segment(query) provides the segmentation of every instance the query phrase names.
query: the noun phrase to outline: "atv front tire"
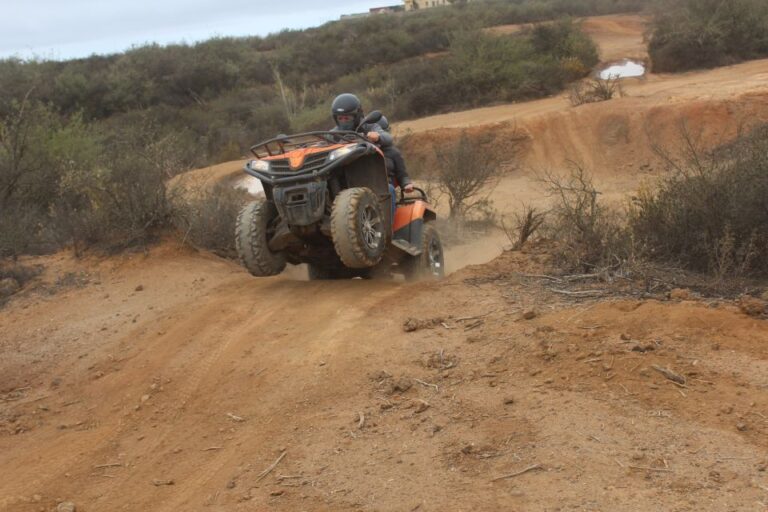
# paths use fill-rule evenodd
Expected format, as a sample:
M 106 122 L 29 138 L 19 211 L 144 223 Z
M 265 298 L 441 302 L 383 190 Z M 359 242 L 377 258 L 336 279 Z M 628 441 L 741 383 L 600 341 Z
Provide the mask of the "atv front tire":
M 276 219 L 277 213 L 275 205 L 262 198 L 246 205 L 241 211 L 238 216 L 235 233 L 236 250 L 243 266 L 253 275 L 259 277 L 273 276 L 282 272 L 286 266 L 286 258 L 284 253 L 271 251 L 268 246 L 270 224 Z
M 412 256 L 402 263 L 405 276 L 407 280 L 428 279 L 435 280 L 443 278 L 445 271 L 444 254 L 438 231 L 430 222 L 424 224 L 422 231 L 421 254 L 418 256 Z
M 336 252 L 346 267 L 357 269 L 373 267 L 381 260 L 386 247 L 385 219 L 379 199 L 371 189 L 361 187 L 342 190 L 335 198 L 331 216 L 331 234 Z

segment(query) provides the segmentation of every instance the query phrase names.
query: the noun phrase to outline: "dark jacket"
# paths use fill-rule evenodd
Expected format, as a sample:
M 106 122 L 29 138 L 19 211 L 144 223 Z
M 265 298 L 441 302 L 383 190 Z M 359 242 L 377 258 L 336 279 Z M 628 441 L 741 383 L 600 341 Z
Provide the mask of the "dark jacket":
M 390 181 L 392 182 L 396 181 L 399 186 L 403 187 L 412 182 L 407 173 L 404 160 L 400 151 L 394 145 L 394 140 L 393 136 L 379 125 L 375 123 L 370 124 L 365 124 L 360 127 L 359 131 L 365 134 L 372 131 L 378 133 L 380 138 L 378 144 L 384 154 L 387 164 L 387 169 Z M 339 131 L 343 131 L 338 126 L 331 129 L 332 132 Z
M 393 136 L 389 133 L 382 129 L 380 125 L 373 123 L 369 124 L 365 124 L 360 127 L 357 131 L 365 134 L 372 131 L 379 133 L 380 139 L 378 143 L 382 149 L 386 147 L 392 146 L 394 141 Z M 340 131 L 344 131 L 337 126 L 331 129 L 332 132 Z

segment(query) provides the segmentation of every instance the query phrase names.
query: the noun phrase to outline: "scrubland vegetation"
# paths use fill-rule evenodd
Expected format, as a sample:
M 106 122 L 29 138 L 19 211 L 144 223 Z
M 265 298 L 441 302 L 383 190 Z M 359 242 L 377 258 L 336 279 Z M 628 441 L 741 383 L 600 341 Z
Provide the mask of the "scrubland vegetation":
M 48 105 L 59 115 L 82 114 L 84 120 L 109 127 L 135 123 L 137 116 L 146 115 L 168 130 L 192 132 L 204 162 L 239 157 L 253 142 L 283 132 L 325 127 L 328 123 L 328 103 L 338 91 L 356 91 L 369 107 L 383 108 L 392 119 L 404 119 L 453 109 L 542 96 L 559 91 L 570 82 L 585 75 L 598 60 L 595 47 L 574 24 L 565 22 L 517 36 L 490 36 L 480 30 L 494 24 L 546 21 L 565 17 L 622 11 L 637 7 L 640 2 L 603 0 L 584 3 L 574 0 L 541 0 L 534 2 L 491 1 L 401 15 L 381 15 L 359 20 L 346 20 L 303 31 L 288 31 L 264 38 L 215 39 L 192 46 L 142 46 L 118 55 L 93 57 L 65 62 L 0 60 L 0 115 L 8 111 L 8 101 L 29 95 L 30 100 Z
M 662 0 L 657 2 L 650 33 L 649 52 L 654 72 L 676 72 L 699 68 L 710 68 L 768 56 L 768 3 L 763 0 Z
M 641 0 L 557 0 L 511 1 L 492 0 L 403 15 L 386 15 L 331 23 L 303 31 L 286 31 L 266 37 L 215 39 L 194 45 L 144 46 L 119 54 L 63 62 L 0 60 L 0 258 L 72 247 L 77 253 L 94 244 L 110 250 L 146 243 L 169 229 L 178 230 L 185 241 L 229 255 L 232 249 L 229 228 L 243 195 L 221 188 L 181 197 L 166 184 L 171 177 L 193 167 L 243 156 L 251 143 L 278 133 L 327 127 L 329 101 L 338 91 L 358 91 L 367 106 L 381 108 L 394 120 L 470 107 L 535 98 L 560 92 L 589 74 L 599 60 L 595 44 L 583 33 L 574 17 L 641 10 L 648 3 Z M 528 211 L 513 223 L 522 230 L 516 242 L 520 246 L 538 230 L 548 230 L 563 241 L 562 264 L 587 269 L 641 259 L 675 263 L 697 271 L 729 275 L 766 275 L 768 248 L 766 129 L 762 129 L 708 155 L 684 143 L 687 159 L 668 158 L 672 173 L 659 185 L 642 191 L 622 217 L 603 205 L 586 172 L 576 167 L 569 177 L 546 176 L 558 205 L 548 212 Z M 768 54 L 768 6 L 758 0 L 662 0 L 650 29 L 650 52 L 655 70 L 673 71 L 724 64 Z M 446 161 L 442 167 L 449 177 L 440 184 L 457 217 L 488 208 L 482 191 L 497 180 L 498 161 L 472 161 L 465 137 L 456 148 L 441 148 L 439 153 L 472 162 L 480 174 L 475 176 Z M 515 35 L 495 35 L 481 30 L 487 26 L 515 23 L 535 23 Z M 574 104 L 592 100 L 588 90 L 572 89 Z M 612 96 L 614 89 L 594 93 Z M 450 179 L 451 171 L 465 180 Z
M 328 127 L 328 102 L 340 91 L 358 91 L 367 105 L 383 108 L 394 120 L 465 107 L 544 96 L 559 91 L 588 73 L 598 60 L 595 46 L 568 17 L 638 9 L 638 0 L 540 0 L 532 2 L 491 1 L 403 15 L 385 15 L 330 23 L 315 29 L 283 32 L 267 37 L 213 39 L 196 45 L 142 46 L 117 55 L 92 57 L 65 62 L 0 60 L 0 256 L 45 252 L 71 245 L 77 252 L 92 244 L 114 249 L 148 241 L 165 228 L 180 226 L 191 240 L 227 253 L 227 245 L 207 238 L 195 223 L 205 218 L 174 198 L 166 186 L 167 179 L 192 167 L 242 157 L 250 144 L 278 133 Z M 491 36 L 480 29 L 495 24 L 558 20 L 554 23 L 541 24 L 515 36 Z
M 709 275 L 719 278 L 768 278 L 768 202 L 768 125 L 764 125 L 728 144 L 708 152 L 699 148 L 690 134 L 684 131 L 673 148 L 658 148 L 670 171 L 659 181 L 644 188 L 624 207 L 606 204 L 586 169 L 575 165 L 565 174 L 546 173 L 541 179 L 552 200 L 550 209 L 546 213 L 528 210 L 517 217 L 512 229 L 507 229 L 508 238 L 519 246 L 532 235 L 531 226 L 541 235 L 556 241 L 556 256 L 558 264 L 570 270 L 586 272 L 610 269 L 630 270 L 644 263 L 664 265 Z

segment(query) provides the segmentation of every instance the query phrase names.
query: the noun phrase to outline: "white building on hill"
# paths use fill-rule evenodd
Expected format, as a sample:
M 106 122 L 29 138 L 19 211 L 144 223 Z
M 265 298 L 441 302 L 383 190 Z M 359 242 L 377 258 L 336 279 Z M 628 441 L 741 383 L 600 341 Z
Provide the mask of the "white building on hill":
M 404 0 L 405 10 L 408 11 L 450 5 L 458 2 L 462 0 Z

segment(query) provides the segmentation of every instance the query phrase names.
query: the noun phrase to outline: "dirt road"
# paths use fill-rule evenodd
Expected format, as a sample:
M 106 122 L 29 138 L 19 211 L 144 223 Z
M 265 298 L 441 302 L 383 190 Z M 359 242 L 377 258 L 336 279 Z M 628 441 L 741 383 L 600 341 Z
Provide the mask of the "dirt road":
M 2 312 L 0 434 L 0 511 L 52 510 L 60 500 L 74 501 L 80 510 L 581 510 L 758 510 L 756 503 L 766 498 L 766 446 L 768 322 L 748 317 L 724 302 L 621 300 L 598 303 L 563 303 L 535 281 L 516 274 L 540 272 L 536 255 L 510 254 L 490 265 L 463 270 L 441 284 L 411 285 L 376 281 L 310 282 L 285 278 L 252 280 L 236 265 L 165 245 L 145 255 L 93 265 L 61 257 L 49 266 L 50 281 L 63 272 L 80 272 L 82 288 L 61 286 L 51 297 L 30 291 Z M 682 374 L 687 384 L 676 385 L 652 369 L 655 364 Z M 412 315 L 430 326 L 405 334 L 402 323 Z M 538 313 L 532 321 L 521 319 L 527 309 Z M 493 480 L 535 466 L 529 473 Z

